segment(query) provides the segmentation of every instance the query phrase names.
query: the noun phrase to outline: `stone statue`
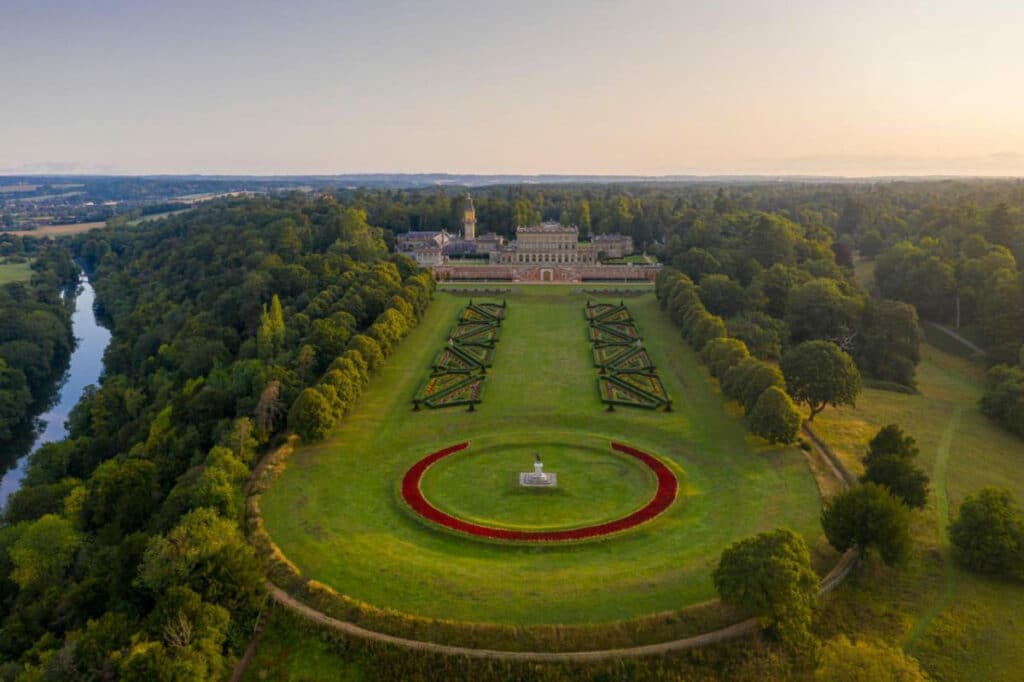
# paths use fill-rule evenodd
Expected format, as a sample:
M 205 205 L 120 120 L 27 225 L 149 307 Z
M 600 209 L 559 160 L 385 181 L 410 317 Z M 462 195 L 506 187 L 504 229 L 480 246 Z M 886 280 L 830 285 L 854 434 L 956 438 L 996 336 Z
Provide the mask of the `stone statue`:
M 540 453 L 538 451 L 535 455 L 534 472 L 523 472 L 519 474 L 520 485 L 526 487 L 552 487 L 557 486 L 557 474 L 544 472 Z

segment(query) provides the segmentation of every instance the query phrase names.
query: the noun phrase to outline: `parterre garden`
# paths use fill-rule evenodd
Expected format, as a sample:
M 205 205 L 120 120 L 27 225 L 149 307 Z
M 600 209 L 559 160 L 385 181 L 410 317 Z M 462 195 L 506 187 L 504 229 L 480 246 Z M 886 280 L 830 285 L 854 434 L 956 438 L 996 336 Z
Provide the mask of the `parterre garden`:
M 580 332 L 579 311 L 587 296 L 563 286 L 528 286 L 512 291 L 506 309 L 469 301 L 468 297 L 439 293 L 423 321 L 399 347 L 341 427 L 326 441 L 297 448 L 285 470 L 260 499 L 266 531 L 302 578 L 315 581 L 319 594 L 337 594 L 338 615 L 406 636 L 505 648 L 623 646 L 670 639 L 730 623 L 738 614 L 704 603 L 716 596 L 710 576 L 721 550 L 734 541 L 782 525 L 796 530 L 813 546 L 820 573 L 825 573 L 837 557 L 824 543 L 818 520 L 820 496 L 802 453 L 793 447 L 770 446 L 747 435 L 741 418 L 727 408 L 695 354 L 684 344 L 650 292 L 630 300 L 630 309 L 601 302 L 587 308 L 595 321 L 589 338 Z M 413 514 L 402 495 L 402 478 L 418 461 L 451 444 L 470 444 L 425 473 L 419 487 L 432 504 L 455 516 L 486 524 L 545 531 L 601 524 L 634 512 L 650 502 L 658 489 L 653 475 L 611 450 L 613 441 L 649 454 L 671 471 L 679 486 L 673 503 L 640 525 L 583 543 L 494 543 L 443 529 Z M 468 410 L 409 410 L 409 395 L 428 407 L 425 388 L 437 372 L 487 378 L 487 400 Z M 593 393 L 595 363 L 610 376 L 641 371 L 658 383 L 634 392 L 656 407 L 673 404 L 673 413 L 652 409 L 605 411 L 602 395 Z M 532 452 L 542 452 L 546 469 L 560 474 L 557 490 L 522 490 L 515 477 L 532 466 Z M 463 347 L 473 342 L 492 352 L 470 355 Z M 609 345 L 591 348 L 594 337 Z M 493 352 L 500 326 L 500 352 Z M 646 345 L 637 349 L 640 328 Z
M 633 406 L 651 409 L 661 407 L 671 412 L 671 399 L 642 343 L 642 339 L 627 308 L 622 302 L 618 304 L 602 303 L 592 304 L 589 300 L 584 310 L 588 321 L 594 361 L 601 375 L 597 381 L 601 399 L 612 411 L 615 405 Z
M 414 409 L 419 410 L 421 405 L 431 408 L 436 408 L 469 405 L 471 410 L 482 400 L 486 369 L 492 365 L 495 346 L 498 342 L 501 323 L 505 316 L 505 303 L 474 303 L 470 301 L 450 333 L 446 345 L 435 358 L 429 375 L 417 391 L 413 401 Z

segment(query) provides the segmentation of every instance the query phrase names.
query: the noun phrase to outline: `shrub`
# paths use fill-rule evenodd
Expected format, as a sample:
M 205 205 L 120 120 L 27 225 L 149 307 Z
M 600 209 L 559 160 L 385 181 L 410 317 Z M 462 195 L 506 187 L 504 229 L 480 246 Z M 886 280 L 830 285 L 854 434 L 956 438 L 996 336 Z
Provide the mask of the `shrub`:
M 971 569 L 979 572 L 1024 578 L 1024 515 L 1015 502 L 1010 492 L 1006 490 L 988 487 L 965 499 L 957 516 L 950 525 L 950 537 L 957 559 Z
M 815 673 L 815 680 L 822 682 L 832 682 L 840 680 L 844 682 L 924 682 L 929 679 L 921 669 L 916 659 L 906 654 L 899 648 L 890 646 L 882 642 L 872 643 L 861 641 L 852 641 L 841 635 L 822 646 L 819 658 L 819 663 Z
M 802 418 L 797 408 L 787 394 L 777 386 L 771 386 L 762 392 L 753 409 L 748 416 L 748 422 L 751 432 L 766 439 L 772 443 L 790 443 L 794 441 L 799 431 Z

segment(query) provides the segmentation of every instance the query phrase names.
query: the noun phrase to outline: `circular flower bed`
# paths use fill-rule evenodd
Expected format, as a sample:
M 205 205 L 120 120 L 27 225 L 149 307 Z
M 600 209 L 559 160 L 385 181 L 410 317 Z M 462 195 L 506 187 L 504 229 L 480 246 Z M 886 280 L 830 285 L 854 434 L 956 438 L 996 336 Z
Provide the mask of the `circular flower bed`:
M 437 509 L 423 496 L 420 483 L 425 472 L 439 460 L 468 448 L 469 442 L 463 442 L 437 451 L 418 461 L 406 473 L 402 482 L 402 496 L 406 503 L 421 517 L 451 530 L 483 538 L 512 541 L 545 542 L 577 541 L 615 533 L 637 526 L 652 519 L 672 505 L 678 493 L 678 480 L 671 470 L 657 458 L 631 446 L 612 442 L 612 449 L 635 458 L 652 470 L 657 479 L 657 489 L 652 499 L 640 509 L 622 518 L 594 525 L 564 530 L 540 531 L 519 530 L 487 526 L 465 521 Z

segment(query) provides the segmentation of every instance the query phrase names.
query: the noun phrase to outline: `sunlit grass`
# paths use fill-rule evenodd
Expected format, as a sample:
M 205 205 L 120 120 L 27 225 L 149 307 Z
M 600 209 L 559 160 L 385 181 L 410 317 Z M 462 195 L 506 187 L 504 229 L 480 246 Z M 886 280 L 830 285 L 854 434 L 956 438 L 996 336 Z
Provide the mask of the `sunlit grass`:
M 570 287 L 523 286 L 507 296 L 508 312 L 482 403 L 473 414 L 461 409 L 411 411 L 410 399 L 468 297 L 439 293 L 426 318 L 391 358 L 356 410 L 329 441 L 297 450 L 286 471 L 262 500 L 268 531 L 307 576 L 373 605 L 424 616 L 517 624 L 610 622 L 679 608 L 715 597 L 710 574 L 722 549 L 737 539 L 780 526 L 792 527 L 815 545 L 821 542 L 818 493 L 802 453 L 793 448 L 770 447 L 747 436 L 741 417 L 727 411 L 700 364 L 650 293 L 626 299 L 653 359 L 674 401 L 674 413 L 623 408 L 608 414 L 599 399 L 583 310 L 587 296 Z M 412 463 L 441 446 L 475 440 L 521 450 L 522 441 L 567 445 L 622 440 L 673 461 L 686 476 L 685 499 L 652 522 L 620 537 L 569 547 L 500 547 L 434 530 L 403 510 L 396 483 Z M 560 482 L 573 487 L 572 471 L 567 469 Z M 532 464 L 528 457 L 513 468 L 525 470 Z

